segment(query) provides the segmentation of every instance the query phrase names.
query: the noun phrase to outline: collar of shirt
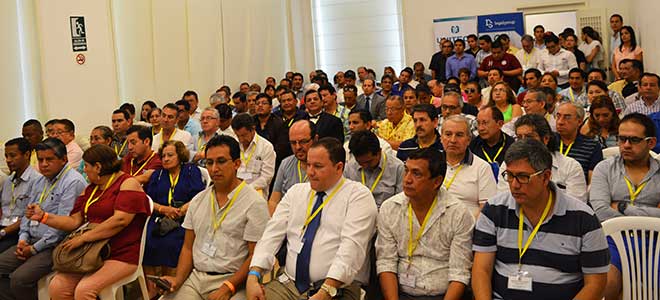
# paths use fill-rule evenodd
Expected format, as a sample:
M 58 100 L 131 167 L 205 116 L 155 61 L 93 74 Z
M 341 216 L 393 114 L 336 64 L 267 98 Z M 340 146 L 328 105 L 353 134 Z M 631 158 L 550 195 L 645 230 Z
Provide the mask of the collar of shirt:
M 553 197 L 554 206 L 548 215 L 543 224 L 545 224 L 551 221 L 553 216 L 561 216 L 566 215 L 567 208 L 568 205 L 566 197 L 567 197 L 566 193 L 559 189 L 554 182 L 550 181 L 549 183 L 549 187 L 551 191 L 555 192 L 555 195 Z M 520 206 L 515 200 L 509 193 L 509 206 L 515 208 L 515 212 L 516 216 L 520 217 Z M 533 228 L 526 218 L 524 221 L 526 225 Z
M 255 132 L 254 136 L 252 140 L 248 146 L 247 148 L 243 149 L 243 144 L 239 143 L 239 145 L 242 151 L 245 152 L 252 148 L 253 147 L 257 147 L 258 134 Z
M 51 185 L 62 176 L 65 170 L 67 170 L 67 167 L 69 167 L 69 163 L 65 164 L 55 177 L 54 177 L 51 179 L 46 177 L 46 181 Z
M 13 173 L 10 179 L 8 179 L 12 181 L 17 185 L 23 182 L 27 182 L 28 181 L 37 174 L 35 169 L 32 166 L 28 165 L 26 169 L 23 172 L 20 177 L 16 177 L 16 173 Z
M 453 198 L 442 188 L 440 188 L 437 194 L 438 200 L 434 209 L 430 217 L 422 235 L 441 217 L 448 208 L 454 205 L 458 205 L 459 201 Z M 389 201 L 393 201 L 401 206 L 404 211 L 406 209 L 410 201 L 408 197 L 404 193 L 403 197 L 394 197 Z
M 343 174 L 334 184 L 325 190 L 322 191 L 322 192 L 325 192 L 325 197 L 329 196 L 332 192 L 342 181 L 343 178 L 344 180 Z M 321 192 L 321 191 L 317 191 L 312 189 L 311 190 L 311 185 L 310 187 L 311 191 L 312 190 L 316 193 Z
M 467 149 L 464 156 L 463 160 L 460 163 L 455 166 L 451 166 L 448 164 L 449 167 L 456 167 L 461 164 L 465 164 L 469 166 L 471 166 L 474 160 L 474 154 L 468 149 Z
M 376 167 L 372 169 L 364 168 L 358 164 L 358 171 L 373 172 L 379 172 L 385 167 L 384 162 L 386 154 L 387 155 L 381 148 L 381 156 L 379 162 L 379 163 Z
M 318 119 L 321 115 L 324 112 L 322 111 L 314 115 L 313 114 L 309 114 L 309 118 L 312 119 Z
M 653 176 L 660 171 L 660 165 L 658 161 L 652 157 L 650 157 L 649 160 L 649 170 L 642 180 L 642 182 L 645 182 Z M 627 176 L 627 173 L 625 168 L 623 156 L 619 155 L 615 157 L 616 161 L 616 164 L 622 177 L 624 176 L 629 178 L 629 176 Z
M 476 140 L 478 144 L 486 149 L 499 149 L 505 142 L 505 135 L 508 135 L 501 130 L 500 131 L 500 139 L 492 147 L 488 145 L 487 141 L 478 136 Z M 511 137 L 506 137 L 509 139 L 514 139 Z
M 433 144 L 428 147 L 436 147 L 436 149 L 439 145 L 440 148 L 437 149 L 441 149 L 442 149 L 440 137 L 440 134 L 436 128 L 434 131 L 436 139 L 435 140 Z M 419 148 L 418 136 L 416 134 L 413 138 L 414 141 L 417 147 Z

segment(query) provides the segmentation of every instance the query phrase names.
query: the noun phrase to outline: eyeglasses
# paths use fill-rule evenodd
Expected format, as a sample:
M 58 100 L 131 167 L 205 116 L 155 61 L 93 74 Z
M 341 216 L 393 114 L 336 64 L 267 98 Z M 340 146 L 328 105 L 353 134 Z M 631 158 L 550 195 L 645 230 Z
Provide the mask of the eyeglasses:
M 293 146 L 299 145 L 303 145 L 307 144 L 312 140 L 310 139 L 303 139 L 298 141 L 292 140 L 291 139 L 290 144 Z
M 544 169 L 536 172 L 532 174 L 514 174 L 508 171 L 504 171 L 501 175 L 508 183 L 512 183 L 514 179 L 520 184 L 527 184 L 529 183 L 531 178 L 538 175 L 542 174 L 546 169 Z
M 213 120 L 218 119 L 218 118 L 210 116 L 206 117 L 202 117 L 201 116 L 200 121 Z
M 386 107 L 386 109 L 384 110 L 389 111 L 399 111 L 403 109 L 403 107 Z
M 446 105 L 441 105 L 441 109 L 444 110 L 455 110 L 460 108 L 460 106 Z
M 626 144 L 624 143 L 628 142 L 631 144 L 638 144 L 642 142 L 643 141 L 647 141 L 651 139 L 653 137 L 647 137 L 641 138 L 643 137 L 625 136 L 618 136 L 617 139 L 617 143 L 621 145 Z
M 477 90 L 473 88 L 467 88 L 469 89 L 465 89 L 464 91 L 466 94 L 475 93 Z

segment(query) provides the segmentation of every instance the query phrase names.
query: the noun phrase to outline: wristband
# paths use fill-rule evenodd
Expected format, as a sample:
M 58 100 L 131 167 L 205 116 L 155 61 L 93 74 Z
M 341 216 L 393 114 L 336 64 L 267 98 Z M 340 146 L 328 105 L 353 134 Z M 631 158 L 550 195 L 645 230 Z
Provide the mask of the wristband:
M 47 220 L 49 215 L 48 213 L 44 213 L 44 214 L 41 219 L 40 222 L 40 223 L 45 224 Z
M 251 275 L 252 275 L 256 276 L 259 282 L 261 282 L 262 276 L 260 272 L 253 270 L 252 270 L 248 272 L 248 276 Z
M 34 246 L 30 246 L 30 251 L 32 255 L 36 255 L 37 253 L 37 251 Z
M 236 290 L 234 285 L 228 280 L 227 280 L 223 282 L 223 285 L 226 285 L 230 290 L 233 296 L 236 292 Z

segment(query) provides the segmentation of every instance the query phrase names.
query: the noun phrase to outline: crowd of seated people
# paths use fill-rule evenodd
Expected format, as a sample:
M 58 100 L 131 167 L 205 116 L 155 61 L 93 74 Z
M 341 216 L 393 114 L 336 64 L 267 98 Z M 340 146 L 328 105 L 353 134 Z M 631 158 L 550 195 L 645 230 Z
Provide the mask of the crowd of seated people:
M 98 270 L 85 273 L 56 272 L 46 287 L 51 299 L 96 299 L 104 289 L 139 269 L 159 283 L 148 281 L 147 290 L 150 299 L 246 299 L 250 300 L 409 299 L 619 299 L 623 286 L 621 251 L 603 231 L 601 222 L 621 216 L 660 216 L 660 165 L 652 153 L 660 150 L 660 76 L 644 71 L 643 53 L 632 28 L 617 14 L 611 16 L 610 49 L 604 49 L 603 36 L 588 26 L 580 29 L 580 40 L 570 27 L 560 33 L 546 32 L 540 24 L 532 34 L 523 36 L 519 50 L 505 33 L 496 37 L 469 35 L 466 40 L 442 40 L 427 69 L 421 61 L 399 71 L 387 66 L 380 78 L 367 66 L 335 73 L 331 80 L 323 70 L 312 71 L 308 76 L 288 71 L 282 80 L 269 76 L 263 84 L 242 82 L 236 92 L 226 85 L 213 92 L 207 103 L 194 91 L 185 91 L 179 100 L 159 106 L 151 99 L 137 107 L 129 103 L 107 113 L 86 139 L 71 119 L 27 120 L 16 137 L 4 142 L 4 161 L 0 163 L 0 299 L 37 299 L 38 281 L 53 272 L 53 248 L 75 249 L 92 242 L 109 238 L 111 251 Z M 86 223 L 98 224 L 78 237 L 62 242 L 67 235 Z M 146 244 L 140 245 L 142 230 L 146 230 Z

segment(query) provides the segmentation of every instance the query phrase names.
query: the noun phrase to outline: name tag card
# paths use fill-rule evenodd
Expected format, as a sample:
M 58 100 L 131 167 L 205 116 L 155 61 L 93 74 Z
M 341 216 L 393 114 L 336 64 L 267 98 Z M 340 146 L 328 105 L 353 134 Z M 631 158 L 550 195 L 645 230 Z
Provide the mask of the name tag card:
M 202 247 L 201 252 L 205 254 L 210 257 L 214 257 L 217 248 L 210 243 L 212 242 L 205 242 Z
M 528 272 L 520 271 L 519 271 L 517 275 L 508 277 L 508 283 L 507 287 L 510 289 L 526 291 L 532 291 L 532 279 L 529 275 Z

